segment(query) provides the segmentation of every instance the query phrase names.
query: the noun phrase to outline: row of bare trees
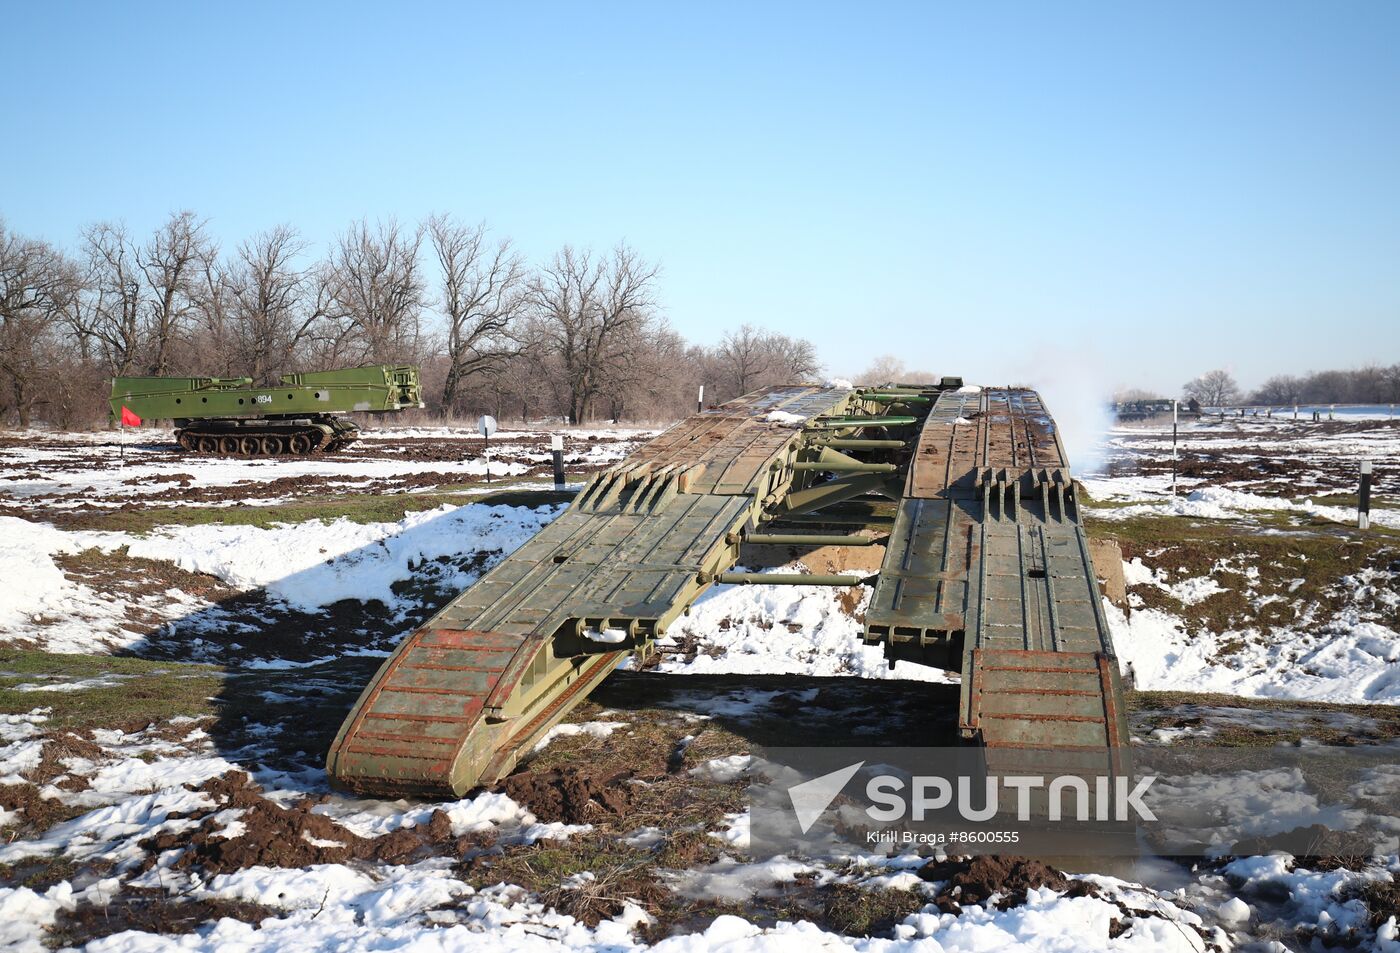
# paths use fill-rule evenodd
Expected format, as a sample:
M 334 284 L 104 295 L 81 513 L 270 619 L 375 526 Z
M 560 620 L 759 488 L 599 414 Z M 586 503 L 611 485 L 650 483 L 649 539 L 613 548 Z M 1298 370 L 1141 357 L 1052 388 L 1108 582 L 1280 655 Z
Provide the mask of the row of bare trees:
M 1248 396 L 1248 402 L 1255 404 L 1285 405 L 1305 403 L 1314 404 L 1379 404 L 1400 403 L 1400 363 L 1388 366 L 1370 365 L 1357 369 L 1319 371 L 1298 376 L 1282 375 L 1271 377 Z
M 1259 405 L 1336 404 L 1377 404 L 1400 403 L 1400 363 L 1388 366 L 1370 365 L 1358 369 L 1314 372 L 1303 375 L 1279 375 L 1271 377 L 1252 392 L 1243 391 L 1229 371 L 1222 369 L 1208 371 L 1183 385 L 1183 396 L 1207 407 L 1222 407 L 1244 404 Z M 1142 399 L 1146 392 L 1135 392 L 1134 397 L 1118 399 Z
M 273 384 L 282 373 L 373 363 L 415 362 L 423 367 L 432 413 L 448 417 L 490 412 L 508 418 L 667 420 L 689 411 L 701 383 L 712 403 L 773 383 L 809 379 L 821 369 L 811 343 L 745 326 L 726 334 L 714 348 L 689 344 L 665 321 L 658 299 L 658 269 L 624 244 L 604 254 L 566 246 L 545 263 L 532 265 L 505 239 L 493 238 L 486 227 L 436 215 L 416 227 L 361 221 L 351 224 L 319 258 L 293 227 L 278 226 L 224 250 L 199 216 L 183 210 L 142 240 L 114 222 L 92 225 L 71 248 L 12 233 L 0 219 L 0 421 L 66 427 L 90 426 L 105 419 L 105 398 L 111 377 L 140 375 L 247 377 Z

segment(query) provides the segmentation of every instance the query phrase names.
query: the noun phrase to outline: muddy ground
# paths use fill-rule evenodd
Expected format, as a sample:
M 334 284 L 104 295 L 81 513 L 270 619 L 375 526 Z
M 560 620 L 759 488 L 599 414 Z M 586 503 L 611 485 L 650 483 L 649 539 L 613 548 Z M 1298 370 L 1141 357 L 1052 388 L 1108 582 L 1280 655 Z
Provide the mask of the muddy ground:
M 1228 417 L 1222 420 L 1211 418 L 1181 428 L 1175 472 L 1185 488 L 1222 487 L 1269 495 L 1294 496 L 1301 492 L 1323 494 L 1356 492 L 1359 461 L 1370 459 L 1377 471 L 1377 493 L 1400 475 L 1400 420 L 1293 422 L 1290 418 Z M 1171 455 L 1171 426 L 1159 424 L 1125 425 L 1113 431 L 1102 476 L 1112 478 L 1169 477 L 1173 470 Z

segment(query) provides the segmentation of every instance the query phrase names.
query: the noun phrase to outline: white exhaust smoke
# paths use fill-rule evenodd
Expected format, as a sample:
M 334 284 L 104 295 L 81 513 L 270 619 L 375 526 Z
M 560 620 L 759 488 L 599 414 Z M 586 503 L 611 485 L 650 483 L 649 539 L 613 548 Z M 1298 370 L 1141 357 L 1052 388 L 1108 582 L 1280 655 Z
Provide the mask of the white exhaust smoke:
M 1110 404 L 1114 390 L 1102 363 L 1093 359 L 1095 355 L 1079 350 L 1067 351 L 1056 347 L 1042 346 L 1036 351 L 1029 364 L 1018 368 L 1015 380 L 1038 390 L 1057 426 L 1071 466 L 1077 477 L 1103 470 L 1107 454 L 1106 437 L 1114 422 Z

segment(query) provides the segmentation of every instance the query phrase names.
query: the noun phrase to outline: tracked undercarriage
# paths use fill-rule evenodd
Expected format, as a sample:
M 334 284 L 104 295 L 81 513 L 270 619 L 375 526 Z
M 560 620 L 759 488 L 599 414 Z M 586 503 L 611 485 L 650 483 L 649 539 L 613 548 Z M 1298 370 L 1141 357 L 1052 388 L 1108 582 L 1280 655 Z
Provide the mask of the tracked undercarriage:
M 301 456 L 314 453 L 335 451 L 353 444 L 359 437 L 359 428 L 353 421 L 332 415 L 320 415 L 314 417 L 262 418 L 243 420 L 176 420 L 175 439 L 183 449 L 196 452 L 245 457 L 286 455 Z
M 406 639 L 368 685 L 334 741 L 327 766 L 336 784 L 373 795 L 457 795 L 502 776 L 629 654 L 645 654 L 697 597 L 714 583 L 873 585 L 863 638 L 890 658 L 962 672 L 960 728 L 965 740 L 992 748 L 1113 748 L 1127 740 L 1119 678 L 1063 445 L 1037 394 L 1028 390 L 963 388 L 958 378 L 937 384 L 863 389 L 793 386 L 751 395 L 688 418 L 648 442 L 622 464 L 592 477 L 566 512 Z M 746 545 L 867 546 L 886 547 L 878 576 L 735 573 Z

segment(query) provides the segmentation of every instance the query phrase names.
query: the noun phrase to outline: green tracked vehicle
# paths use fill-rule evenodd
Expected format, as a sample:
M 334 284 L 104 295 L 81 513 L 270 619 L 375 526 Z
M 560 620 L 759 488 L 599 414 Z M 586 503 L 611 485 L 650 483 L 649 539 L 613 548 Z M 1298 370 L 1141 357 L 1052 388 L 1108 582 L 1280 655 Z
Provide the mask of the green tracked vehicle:
M 418 367 L 408 365 L 376 365 L 319 372 L 283 375 L 278 386 L 254 387 L 252 378 L 202 378 L 126 377 L 114 379 L 110 402 L 112 419 L 121 419 L 123 407 L 143 419 L 170 419 L 175 423 L 177 440 L 184 450 L 240 456 L 304 455 L 341 449 L 358 439 L 358 425 L 342 415 L 351 412 L 382 413 L 424 407 Z

